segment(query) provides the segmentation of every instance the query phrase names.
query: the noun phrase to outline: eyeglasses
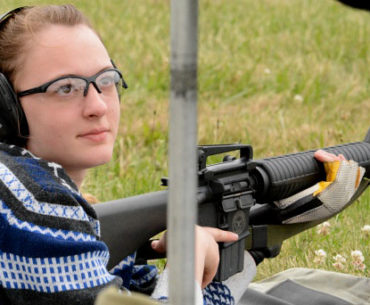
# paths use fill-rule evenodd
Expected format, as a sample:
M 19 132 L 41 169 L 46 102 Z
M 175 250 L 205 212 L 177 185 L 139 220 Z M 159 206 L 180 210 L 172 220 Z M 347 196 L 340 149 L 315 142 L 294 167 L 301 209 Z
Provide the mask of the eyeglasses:
M 37 87 L 23 91 L 17 93 L 18 98 L 39 93 L 46 93 L 52 96 L 66 100 L 87 95 L 91 83 L 99 94 L 104 93 L 109 93 L 122 87 L 125 89 L 128 87 L 122 76 L 121 72 L 115 68 L 109 68 L 98 73 L 90 77 L 86 77 L 74 75 L 68 75 L 57 78 Z

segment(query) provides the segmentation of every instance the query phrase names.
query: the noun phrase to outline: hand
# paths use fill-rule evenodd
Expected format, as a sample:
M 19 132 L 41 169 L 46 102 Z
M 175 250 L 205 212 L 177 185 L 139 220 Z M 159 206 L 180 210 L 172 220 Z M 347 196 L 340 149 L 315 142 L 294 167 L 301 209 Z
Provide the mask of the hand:
M 343 155 L 335 155 L 322 150 L 317 150 L 314 155 L 316 159 L 324 163 L 326 175 L 326 181 L 322 181 L 305 190 L 298 193 L 290 197 L 274 202 L 279 209 L 284 223 L 296 223 L 313 221 L 326 219 L 336 214 L 353 202 L 352 197 L 358 188 L 365 171 L 364 168 L 358 166 L 358 164 L 352 160 L 347 161 Z
M 232 232 L 210 227 L 204 227 L 196 226 L 195 233 L 195 280 L 204 288 L 212 281 L 217 272 L 219 261 L 219 248 L 217 242 L 232 242 L 238 240 L 238 235 Z M 163 234 L 160 240 L 152 241 L 152 247 L 155 251 L 163 253 L 166 249 L 166 234 Z
M 218 267 L 220 258 L 219 255 L 219 248 L 217 242 L 232 242 L 238 240 L 238 235 L 232 232 L 210 227 L 201 227 L 197 226 L 196 229 L 195 261 L 195 275 L 196 279 L 203 289 L 213 280 L 213 279 L 217 272 Z

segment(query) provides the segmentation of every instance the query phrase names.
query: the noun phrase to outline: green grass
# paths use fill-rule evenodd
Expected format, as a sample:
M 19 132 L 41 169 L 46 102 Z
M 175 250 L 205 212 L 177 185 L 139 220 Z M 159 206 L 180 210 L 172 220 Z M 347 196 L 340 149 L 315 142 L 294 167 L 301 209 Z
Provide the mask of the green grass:
M 252 144 L 257 158 L 362 140 L 369 127 L 370 100 L 369 53 L 370 26 L 368 13 L 349 9 L 332 0 L 236 0 L 232 1 L 212 0 L 200 0 L 199 5 L 199 96 L 198 142 L 204 144 L 240 142 Z M 103 38 L 112 57 L 123 71 L 129 85 L 122 101 L 122 114 L 120 132 L 112 162 L 90 172 L 83 189 L 104 201 L 160 189 L 160 178 L 167 175 L 169 68 L 169 29 L 170 11 L 169 0 L 98 0 L 94 1 L 71 1 L 89 16 Z M 370 260 L 369 239 L 361 231 L 361 227 L 370 223 L 370 194 L 368 190 L 358 202 L 330 221 L 332 230 L 328 236 L 320 236 L 314 228 L 286 242 L 278 258 L 265 261 L 258 269 L 258 279 L 292 267 L 311 267 L 334 270 L 332 257 L 338 253 L 347 257 L 346 268 L 341 271 L 369 277 Z M 368 268 L 363 271 L 355 270 L 350 263 L 350 250 L 362 250 Z M 16 6 L 44 3 L 49 1 L 20 1 L 2 0 L 2 11 Z M 314 251 L 321 248 L 329 254 L 327 260 L 323 265 L 313 264 Z M 58 0 L 52 3 L 64 3 Z

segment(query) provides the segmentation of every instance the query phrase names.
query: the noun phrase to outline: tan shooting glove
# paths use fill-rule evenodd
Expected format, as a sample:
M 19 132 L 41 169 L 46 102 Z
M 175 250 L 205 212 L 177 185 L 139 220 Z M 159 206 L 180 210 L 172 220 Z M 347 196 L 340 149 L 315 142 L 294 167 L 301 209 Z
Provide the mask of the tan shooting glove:
M 323 162 L 326 174 L 326 181 L 322 181 L 305 190 L 302 191 L 290 197 L 274 202 L 276 206 L 280 209 L 284 219 L 283 223 L 287 224 L 307 222 L 326 219 L 338 213 L 351 203 L 351 199 L 358 188 L 366 169 L 360 167 L 354 160 L 346 161 L 342 155 L 338 157 L 323 151 L 319 152 L 324 156 L 324 160 L 336 159 L 332 161 Z

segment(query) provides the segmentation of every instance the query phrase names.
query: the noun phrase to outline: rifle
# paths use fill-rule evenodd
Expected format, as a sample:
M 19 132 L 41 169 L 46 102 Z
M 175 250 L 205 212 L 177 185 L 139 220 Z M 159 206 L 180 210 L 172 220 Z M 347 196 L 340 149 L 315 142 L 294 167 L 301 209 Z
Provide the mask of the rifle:
M 239 234 L 239 240 L 232 243 L 220 243 L 220 264 L 215 280 L 222 281 L 243 269 L 243 253 L 245 249 L 265 257 L 274 257 L 279 254 L 283 241 L 305 230 L 318 224 L 324 220 L 293 224 L 282 224 L 284 213 L 275 207 L 272 202 L 288 197 L 325 179 L 325 171 L 322 164 L 313 157 L 315 150 L 306 151 L 258 160 L 253 160 L 253 151 L 251 145 L 240 144 L 212 145 L 198 147 L 199 159 L 197 204 L 198 202 L 198 225 L 209 226 L 233 231 Z M 162 257 L 151 250 L 148 244 L 149 239 L 166 229 L 166 210 L 168 191 L 165 190 L 101 203 L 94 206 L 101 224 L 101 238 L 107 244 L 110 251 L 109 267 L 113 267 L 128 255 L 138 250 L 138 255 L 148 259 Z M 363 181 L 351 200 L 351 204 L 363 193 L 370 183 L 370 128 L 364 141 L 323 148 L 327 151 L 336 154 L 342 154 L 348 159 L 352 159 L 366 169 Z M 207 158 L 212 155 L 222 154 L 239 150 L 240 158 L 226 156 L 221 163 L 207 165 Z M 162 179 L 163 185 L 168 185 L 168 180 Z

